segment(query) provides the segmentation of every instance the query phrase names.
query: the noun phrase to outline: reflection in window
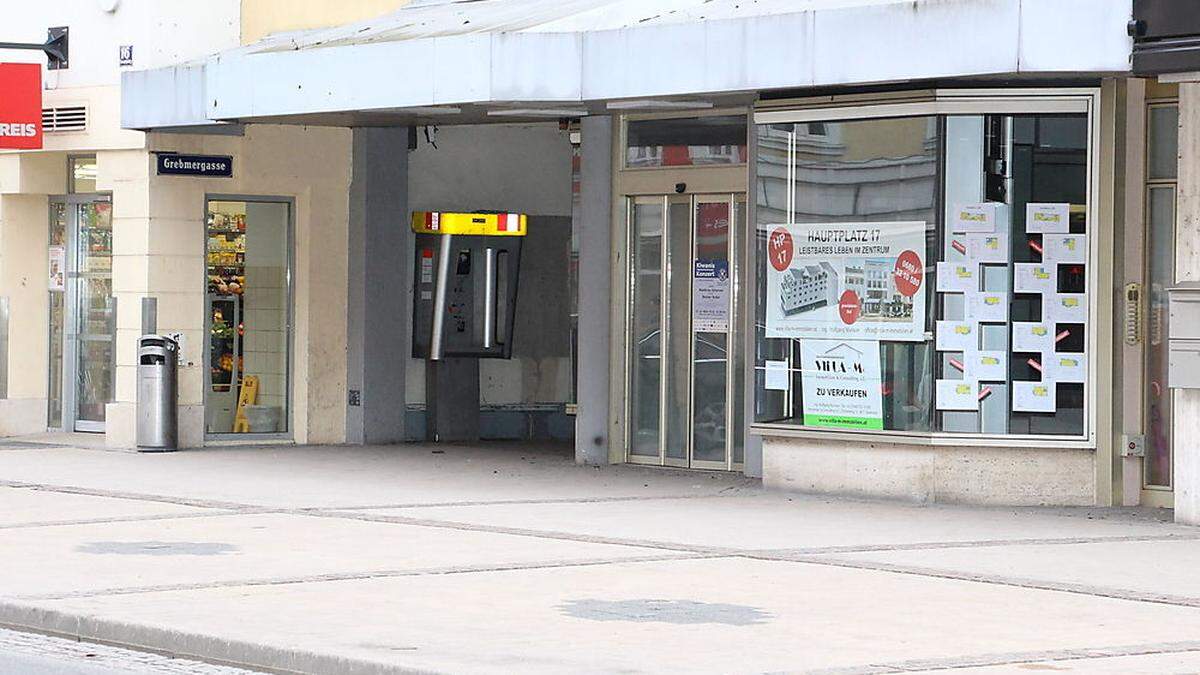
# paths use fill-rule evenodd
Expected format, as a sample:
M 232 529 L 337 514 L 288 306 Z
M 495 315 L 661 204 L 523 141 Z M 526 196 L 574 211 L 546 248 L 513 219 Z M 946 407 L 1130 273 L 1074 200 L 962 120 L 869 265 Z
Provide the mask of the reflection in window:
M 682 118 L 631 120 L 626 125 L 626 167 L 631 168 L 741 164 L 746 162 L 746 117 L 741 115 Z
M 73 156 L 68 159 L 69 183 L 69 193 L 96 193 L 97 165 L 95 156 Z
M 938 137 L 935 117 L 759 126 L 758 140 L 756 249 L 758 258 L 755 358 L 756 368 L 755 420 L 802 424 L 804 411 L 801 368 L 801 339 L 767 338 L 767 275 L 763 273 L 773 224 L 880 223 L 886 234 L 889 224 L 914 221 L 927 223 L 923 253 L 929 261 L 936 249 L 935 231 L 938 179 Z M 931 369 L 932 350 L 925 342 L 882 341 L 879 349 L 883 429 L 930 430 L 932 388 L 924 374 Z M 892 272 L 895 262 L 867 259 L 846 268 L 842 285 L 860 286 L 863 313 L 901 312 Z M 788 364 L 787 385 L 782 387 L 777 376 L 768 384 L 767 362 Z M 931 330 L 932 314 L 927 314 L 924 330 Z M 923 287 L 928 307 L 932 293 Z M 789 168 L 789 153 L 795 158 Z

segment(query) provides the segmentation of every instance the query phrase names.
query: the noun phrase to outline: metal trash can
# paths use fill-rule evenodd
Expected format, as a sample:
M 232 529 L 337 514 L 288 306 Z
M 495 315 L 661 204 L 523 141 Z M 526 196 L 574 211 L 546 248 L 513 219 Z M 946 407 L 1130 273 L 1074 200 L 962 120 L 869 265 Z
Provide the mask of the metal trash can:
M 177 393 L 177 371 L 178 345 L 173 339 L 159 335 L 142 335 L 138 343 L 137 421 L 136 439 L 138 448 L 144 451 L 163 451 L 176 449 L 178 442 Z

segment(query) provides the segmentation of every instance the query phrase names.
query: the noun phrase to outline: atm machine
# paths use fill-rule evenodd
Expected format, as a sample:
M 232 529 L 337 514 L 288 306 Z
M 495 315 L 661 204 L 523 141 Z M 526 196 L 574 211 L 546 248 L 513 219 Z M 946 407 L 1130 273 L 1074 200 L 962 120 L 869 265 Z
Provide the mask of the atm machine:
M 433 441 L 473 441 L 479 439 L 479 358 L 511 358 L 521 247 L 527 228 L 526 214 L 494 213 L 413 212 L 411 225 L 415 235 L 413 357 L 426 360 L 426 439 Z

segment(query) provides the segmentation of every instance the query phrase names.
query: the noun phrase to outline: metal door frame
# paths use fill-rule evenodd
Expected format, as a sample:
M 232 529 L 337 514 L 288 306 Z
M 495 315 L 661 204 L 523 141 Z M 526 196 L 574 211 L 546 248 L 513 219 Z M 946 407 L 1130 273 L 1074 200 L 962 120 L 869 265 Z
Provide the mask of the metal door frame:
M 740 338 L 739 306 L 743 302 L 741 285 L 743 237 L 737 219 L 739 199 L 745 204 L 746 193 L 739 190 L 719 191 L 706 190 L 658 194 L 624 194 L 624 227 L 626 259 L 624 274 L 626 288 L 624 314 L 626 329 L 623 343 L 624 385 L 623 410 L 626 421 L 624 439 L 624 460 L 629 463 L 697 469 L 736 471 L 744 469 L 744 462 L 733 462 L 736 430 L 735 389 L 744 380 L 736 354 L 744 347 Z M 697 254 L 696 245 L 697 206 L 701 203 L 724 203 L 728 205 L 728 254 L 730 277 L 725 373 L 725 461 L 696 460 L 694 456 L 695 370 L 695 334 L 692 310 L 694 299 L 692 282 Z M 633 219 L 634 205 L 661 203 L 660 295 L 660 372 L 658 386 L 659 421 L 657 457 L 632 455 L 635 430 L 628 422 L 634 418 L 631 370 L 635 357 L 636 337 L 632 332 L 634 305 L 633 287 L 637 273 L 632 254 L 636 247 Z M 670 352 L 670 292 L 673 283 L 685 283 L 687 291 L 685 313 L 688 339 L 685 357 L 687 361 L 686 450 L 682 459 L 666 456 L 668 397 L 671 376 L 668 363 L 674 360 Z M 685 274 L 679 275 L 670 270 L 671 242 L 671 205 L 688 205 L 687 232 L 687 266 Z
M 112 203 L 111 192 L 79 193 L 50 196 L 48 204 L 65 204 L 66 222 L 64 226 L 64 265 L 65 269 L 63 326 L 62 403 L 62 431 L 101 433 L 106 432 L 106 422 L 79 419 L 77 386 L 81 353 L 79 335 L 81 323 L 79 308 L 81 278 L 78 266 L 79 223 L 78 207 L 85 204 L 100 202 Z M 116 373 L 116 298 L 110 295 L 113 315 L 111 341 L 113 348 L 109 370 L 111 381 L 110 386 L 115 389 Z M 47 228 L 52 210 L 48 208 Z

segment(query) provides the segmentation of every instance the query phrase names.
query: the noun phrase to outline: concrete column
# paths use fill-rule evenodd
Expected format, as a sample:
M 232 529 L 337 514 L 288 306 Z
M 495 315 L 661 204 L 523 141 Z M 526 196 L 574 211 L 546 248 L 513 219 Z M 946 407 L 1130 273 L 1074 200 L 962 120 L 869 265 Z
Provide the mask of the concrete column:
M 183 363 L 178 369 L 179 441 L 181 447 L 197 447 L 203 444 L 203 351 L 208 345 L 204 332 L 205 304 L 205 232 L 203 222 L 203 184 L 194 179 L 156 176 L 152 172 L 153 156 L 141 149 L 97 153 L 98 169 L 97 189 L 112 192 L 113 226 L 113 288 L 116 299 L 115 389 L 113 401 L 106 406 L 106 443 L 111 447 L 130 448 L 136 444 L 136 349 L 142 326 L 142 299 L 150 296 L 157 299 L 157 328 L 161 333 L 178 332 L 184 336 Z
M 1192 81 L 1182 82 L 1179 87 L 1180 101 L 1179 158 L 1176 232 L 1176 277 L 1179 282 L 1200 281 L 1200 73 Z M 1200 525 L 1200 445 L 1195 441 L 1200 435 L 1200 390 L 1176 389 L 1173 393 L 1173 440 L 1175 517 L 1177 522 Z
M 579 233 L 578 286 L 578 373 L 575 448 L 577 462 L 587 464 L 608 464 L 610 443 L 609 395 L 611 362 L 610 356 L 612 233 L 612 145 L 614 122 L 608 115 L 582 119 L 581 176 L 581 220 Z
M 346 435 L 349 443 L 398 443 L 405 439 L 405 380 L 412 309 L 403 290 L 411 284 L 412 235 L 408 223 L 408 127 L 398 128 L 362 128 L 354 130 L 349 212 L 348 308 L 347 351 L 349 402 L 346 414 Z

